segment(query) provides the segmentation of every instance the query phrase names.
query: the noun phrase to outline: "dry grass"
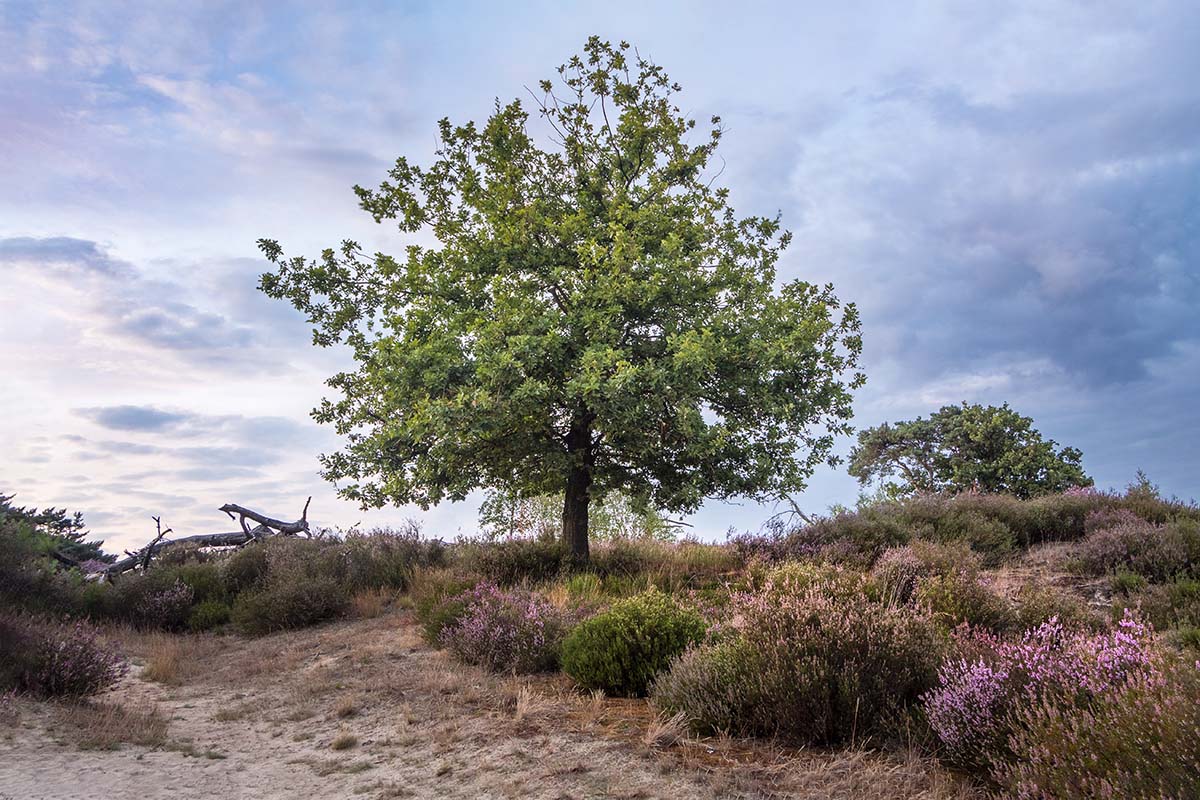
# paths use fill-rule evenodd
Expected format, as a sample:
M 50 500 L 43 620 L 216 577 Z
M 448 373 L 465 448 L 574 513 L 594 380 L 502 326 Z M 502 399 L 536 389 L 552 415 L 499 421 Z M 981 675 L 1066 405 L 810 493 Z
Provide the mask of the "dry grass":
M 382 588 L 361 590 L 351 598 L 351 610 L 354 616 L 363 619 L 368 619 L 380 616 L 396 598 L 396 591 Z
M 15 691 L 8 692 L 0 692 L 0 726 L 8 728 L 14 727 L 20 722 L 21 716 L 19 708 L 17 706 L 17 696 Z
M 357 736 L 349 732 L 342 732 L 337 735 L 330 744 L 331 749 L 339 751 L 350 749 L 358 745 L 359 741 Z
M 334 715 L 340 719 L 346 719 L 356 716 L 360 711 L 360 706 L 357 697 L 353 696 L 347 696 L 338 701 L 334 709 Z
M 150 747 L 161 746 L 166 742 L 168 719 L 152 705 L 146 704 L 125 707 L 114 703 L 98 702 L 83 702 L 74 704 L 64 704 L 58 707 L 55 714 L 59 729 L 71 742 L 81 749 L 114 750 L 126 743 Z
M 551 701 L 528 686 L 521 686 L 517 691 L 514 698 L 514 708 L 513 719 L 517 722 L 527 721 L 539 717 L 545 716 L 553 709 L 554 705 Z
M 136 649 L 145 661 L 142 674 L 145 679 L 166 685 L 177 686 L 187 682 L 204 673 L 209 659 L 224 648 L 224 644 L 211 635 L 185 635 L 162 633 L 143 633 L 132 637 L 123 634 L 122 639 L 127 642 L 132 639 L 136 645 Z
M 685 737 L 688 729 L 688 718 L 682 711 L 672 716 L 661 714 L 652 720 L 646 728 L 642 741 L 649 747 L 657 749 L 673 745 Z

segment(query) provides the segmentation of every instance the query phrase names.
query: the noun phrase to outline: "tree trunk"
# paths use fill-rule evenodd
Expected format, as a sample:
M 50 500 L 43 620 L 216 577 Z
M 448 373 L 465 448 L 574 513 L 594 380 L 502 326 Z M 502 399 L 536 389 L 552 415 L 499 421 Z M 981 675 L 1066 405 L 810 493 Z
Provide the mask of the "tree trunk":
M 590 471 L 586 468 L 573 467 L 569 476 L 565 493 L 563 515 L 563 536 L 572 557 L 577 561 L 586 562 L 589 557 L 589 511 L 591 476 Z
M 593 448 L 591 424 L 595 418 L 582 407 L 575 414 L 567 441 L 567 447 L 571 462 L 564 498 L 563 519 L 563 537 L 573 558 L 579 562 L 586 562 L 589 557 L 589 515 L 590 489 L 592 484 Z

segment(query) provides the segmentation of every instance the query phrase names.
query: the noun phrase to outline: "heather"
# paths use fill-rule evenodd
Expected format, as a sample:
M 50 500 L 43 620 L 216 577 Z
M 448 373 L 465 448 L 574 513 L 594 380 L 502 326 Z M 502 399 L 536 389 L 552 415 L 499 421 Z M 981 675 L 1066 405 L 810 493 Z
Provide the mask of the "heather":
M 465 595 L 456 599 L 464 608 L 454 623 L 442 629 L 439 638 L 444 646 L 465 662 L 479 665 L 496 672 L 529 673 L 548 671 L 558 666 L 562 640 L 568 625 L 566 616 L 547 600 L 533 592 L 518 590 L 504 590 L 491 583 L 481 583 Z
M 1093 695 L 1087 703 L 1064 704 L 1042 696 L 1015 711 L 1014 730 L 1006 744 L 1012 758 L 993 767 L 992 778 L 1011 798 L 1107 797 L 1134 800 L 1200 797 L 1200 664 L 1184 661 L 1137 670 L 1121 683 Z
M 653 701 L 668 713 L 683 713 L 701 730 L 751 736 L 780 736 L 799 743 L 834 744 L 890 735 L 922 693 L 933 685 L 943 646 L 941 634 L 931 617 L 923 610 L 869 599 L 866 577 L 840 572 L 826 578 L 787 570 L 772 575 L 761 589 L 738 593 L 732 600 L 731 627 L 715 640 L 690 651 L 654 683 Z
M 118 651 L 101 637 L 97 629 L 83 621 L 57 622 L 32 617 L 3 614 L 0 618 L 0 691 L 19 690 L 43 697 L 84 697 L 101 692 L 116 683 L 126 671 L 126 664 Z
M 1007 742 L 1019 729 L 1018 712 L 1032 703 L 1051 703 L 1065 708 L 1084 707 L 1117 691 L 1129 678 L 1154 670 L 1156 654 L 1149 627 L 1127 614 L 1113 630 L 1096 634 L 1069 629 L 1054 618 L 1016 639 L 1007 640 L 969 629 L 960 634 L 959 648 L 969 654 L 949 659 L 938 671 L 938 686 L 923 697 L 923 706 L 928 722 L 940 742 L 945 759 L 960 766 L 990 771 L 1014 757 Z

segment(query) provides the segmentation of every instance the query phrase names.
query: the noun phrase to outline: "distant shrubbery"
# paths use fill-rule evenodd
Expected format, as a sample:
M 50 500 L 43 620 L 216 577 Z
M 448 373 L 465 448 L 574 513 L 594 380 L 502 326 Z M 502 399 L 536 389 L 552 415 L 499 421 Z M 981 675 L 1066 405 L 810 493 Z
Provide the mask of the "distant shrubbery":
M 1007 495 L 974 493 L 918 495 L 900 500 L 871 503 L 855 511 L 846 511 L 792 528 L 777 525 L 763 534 L 734 536 L 729 543 L 745 557 L 771 560 L 816 559 L 868 566 L 888 549 L 917 540 L 966 544 L 990 566 L 1000 562 L 1018 549 L 1049 541 L 1076 541 L 1083 538 L 1100 514 L 1125 520 L 1138 520 L 1157 525 L 1173 521 L 1183 527 L 1200 522 L 1200 508 L 1161 497 L 1143 481 L 1120 494 L 1085 489 L 1021 500 Z

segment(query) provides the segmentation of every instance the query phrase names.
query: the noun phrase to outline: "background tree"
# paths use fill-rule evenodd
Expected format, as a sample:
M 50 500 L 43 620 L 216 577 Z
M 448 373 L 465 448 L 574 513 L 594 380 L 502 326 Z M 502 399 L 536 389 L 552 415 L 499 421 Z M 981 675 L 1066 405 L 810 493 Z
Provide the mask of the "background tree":
M 24 523 L 32 534 L 45 543 L 47 550 L 52 550 L 72 561 L 79 563 L 92 560 L 108 563 L 115 561 L 115 556 L 102 553 L 102 541 L 85 541 L 88 534 L 81 512 L 68 513 L 65 509 L 48 508 L 42 509 L 13 505 L 14 495 L 0 494 L 0 522 Z
M 523 496 L 563 494 L 562 532 L 578 557 L 588 554 L 588 503 L 618 488 L 640 504 L 670 511 L 693 511 L 705 497 L 770 497 L 801 489 L 817 463 L 828 460 L 834 435 L 849 431 L 850 391 L 864 380 L 855 370 L 861 347 L 854 305 L 841 308 L 831 288 L 794 281 L 776 290 L 775 263 L 789 239 L 776 218 L 737 218 L 706 170 L 722 135 L 718 117 L 698 144 L 691 144 L 695 124 L 674 105 L 678 88 L 659 67 L 629 50 L 594 38 L 534 95 L 540 119 L 532 123 L 520 100 L 500 105 L 483 127 L 440 121 L 437 156 L 427 169 L 400 158 L 377 190 L 355 187 L 363 209 L 408 234 L 431 233 L 437 246 L 408 245 L 402 257 L 367 255 L 351 240 L 315 259 L 287 258 L 274 240 L 259 245 L 276 269 L 261 278 L 265 293 L 291 301 L 313 323 L 315 344 L 348 343 L 358 366 L 327 381 L 342 397 L 324 402 L 313 414 L 348 438 L 344 450 L 322 457 L 325 476 L 363 507 L 460 499 L 477 487 L 499 487 Z M 537 126 L 550 146 L 543 150 L 530 128 Z
M 959 491 L 973 488 L 990 493 L 1008 493 L 1023 498 L 1090 485 L 1094 482 L 1082 471 L 1080 450 L 1068 446 L 1058 450 L 1056 441 L 1046 440 L 1032 426 L 1032 419 L 1019 414 L 1005 404 L 1000 407 L 964 404 L 944 407 L 928 417 L 882 425 L 861 431 L 850 458 L 849 472 L 863 484 L 879 480 L 893 496 L 916 492 Z
M 490 539 L 507 538 L 542 538 L 561 534 L 563 499 L 562 495 L 524 496 L 501 489 L 491 489 L 486 494 L 480 508 L 481 532 Z M 589 505 L 589 536 L 592 541 L 608 541 L 628 539 L 675 541 L 677 524 L 650 508 L 638 508 L 623 492 L 613 491 Z

